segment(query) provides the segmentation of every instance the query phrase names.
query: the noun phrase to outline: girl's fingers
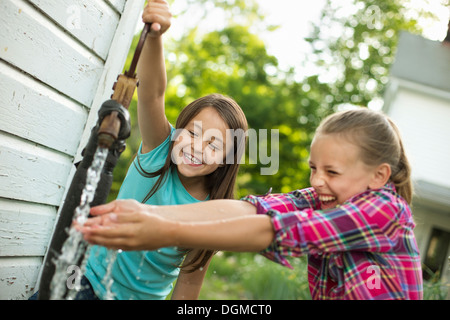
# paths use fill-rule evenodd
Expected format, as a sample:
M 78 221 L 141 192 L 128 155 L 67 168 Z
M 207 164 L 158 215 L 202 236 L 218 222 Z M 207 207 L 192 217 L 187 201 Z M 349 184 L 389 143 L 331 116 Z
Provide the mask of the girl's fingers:
M 82 231 L 84 235 L 85 240 L 92 244 L 99 245 L 114 249 L 131 250 L 136 250 L 138 249 L 134 243 L 134 236 L 133 228 L 129 225 L 116 225 L 118 226 L 106 227 L 102 227 L 86 228 Z
M 161 26 L 161 24 L 165 25 L 168 28 L 170 25 L 170 17 L 166 17 L 162 15 L 160 15 L 153 13 L 149 13 L 147 14 L 143 14 L 142 19 L 144 23 L 152 23 L 152 30 L 158 31 L 162 28 L 160 28 L 157 30 L 154 29 L 156 26 L 157 25 Z
M 151 23 L 160 25 L 158 29 L 153 29 L 158 27 L 155 26 L 151 28 L 156 32 L 160 31 L 163 24 L 167 29 L 170 25 L 170 22 L 172 15 L 169 10 L 167 3 L 163 2 L 160 3 L 150 2 L 145 8 L 142 15 L 142 19 L 144 23 Z
M 103 223 L 102 215 L 98 217 L 90 218 L 85 221 L 83 225 L 83 226 L 87 226 L 102 225 Z
M 119 214 L 112 213 L 110 214 L 106 214 L 101 216 L 88 219 L 80 229 L 82 233 L 90 235 L 97 235 L 105 237 L 122 237 L 126 236 L 129 237 L 134 235 L 133 231 L 134 224 L 140 221 L 139 213 L 130 213 L 132 214 L 127 213 Z
M 94 245 L 99 245 L 104 246 L 111 249 L 114 249 L 119 250 L 117 249 L 127 250 L 126 246 L 123 245 L 127 243 L 127 240 L 122 238 L 107 238 L 100 236 L 93 235 L 91 236 L 85 236 L 85 240 Z
M 111 213 L 113 214 L 108 215 L 109 220 L 113 223 L 120 224 L 127 224 L 136 223 L 140 221 L 141 221 L 141 215 L 144 213 L 136 212 L 124 212 L 120 214 Z
M 90 214 L 93 215 L 100 215 L 108 213 L 113 211 L 116 205 L 116 202 L 114 201 L 109 203 L 93 207 L 90 210 Z
M 144 212 L 135 211 L 135 212 L 118 213 L 106 214 L 95 218 L 91 218 L 95 223 L 86 223 L 78 229 L 83 235 L 85 240 L 92 244 L 100 245 L 110 248 L 126 250 L 154 250 L 160 247 L 170 246 L 167 239 L 160 231 L 166 229 L 163 224 L 164 220 L 157 216 L 148 214 Z M 154 232 L 148 232 L 149 229 L 154 230 Z
M 90 239 L 96 238 L 97 239 L 108 239 L 117 238 L 117 239 L 121 238 L 128 237 L 127 233 L 122 230 L 124 229 L 116 226 L 88 226 L 86 227 L 82 227 L 81 230 L 87 240 Z
M 151 29 L 156 32 L 159 32 L 161 29 L 161 25 L 158 23 L 152 23 Z
M 149 0 L 148 3 L 148 5 L 163 4 L 167 6 L 168 6 L 168 2 L 164 0 Z
M 116 212 L 134 212 L 138 211 L 141 207 L 141 204 L 135 200 L 128 199 L 126 200 L 115 200 L 109 203 L 101 205 L 96 206 L 91 208 L 90 213 L 93 216 L 97 216 L 111 213 Z

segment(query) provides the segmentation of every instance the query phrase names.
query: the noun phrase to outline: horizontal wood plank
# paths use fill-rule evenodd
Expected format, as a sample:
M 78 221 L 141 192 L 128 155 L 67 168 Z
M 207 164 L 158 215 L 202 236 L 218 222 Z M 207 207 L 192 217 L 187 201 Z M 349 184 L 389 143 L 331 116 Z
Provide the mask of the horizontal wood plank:
M 97 54 L 105 61 L 120 18 L 119 14 L 104 2 L 96 0 L 27 0 L 41 10 L 61 27 L 72 35 Z
M 44 204 L 59 206 L 64 192 L 68 176 L 72 167 L 72 158 L 11 136 L 7 134 L 0 132 L 0 194 L 2 197 Z
M 36 282 L 39 275 L 39 272 L 42 261 L 42 257 L 24 257 L 18 258 L 0 258 L 0 300 L 24 300 L 29 298 L 35 291 Z
M 0 239 L 1 243 L 0 250 L 0 257 L 9 256 L 43 256 L 46 252 L 47 248 L 54 225 L 57 211 L 56 207 L 23 202 L 0 198 Z
M 88 114 L 88 109 L 83 106 L 65 98 L 52 89 L 0 61 L 0 101 L 0 128 L 4 131 L 70 155 L 74 156 L 78 147 Z
M 1 0 L 0 5 L 0 27 L 2 31 L 0 35 L 0 59 L 4 60 L 75 100 L 84 105 L 90 107 L 103 71 L 104 62 L 94 54 L 76 41 L 28 3 L 22 0 Z

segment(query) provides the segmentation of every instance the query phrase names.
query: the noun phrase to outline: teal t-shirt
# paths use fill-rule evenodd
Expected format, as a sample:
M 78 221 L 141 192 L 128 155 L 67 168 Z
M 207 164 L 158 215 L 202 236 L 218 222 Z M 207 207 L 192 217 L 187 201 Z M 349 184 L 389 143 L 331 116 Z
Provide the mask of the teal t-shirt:
M 168 247 L 153 251 L 125 251 L 118 253 L 112 271 L 113 282 L 111 290 L 117 300 L 149 300 L 165 299 L 172 289 L 173 283 L 179 273 L 179 266 L 183 260 L 185 253 L 174 247 Z M 166 177 L 158 190 L 146 203 L 154 205 L 170 205 L 200 202 L 189 194 L 180 181 L 175 167 Z M 92 246 L 89 256 L 85 274 L 93 287 L 96 294 L 100 299 L 106 299 L 105 276 L 109 260 L 108 249 L 98 246 Z M 141 202 L 150 190 L 158 178 L 148 178 L 141 175 L 137 169 L 137 159 L 135 163 L 131 165 L 124 180 L 118 195 L 118 199 L 134 199 Z M 172 132 L 162 144 L 150 152 L 145 154 L 141 153 L 142 144 L 139 150 L 137 156 L 143 169 L 149 172 L 153 172 L 161 168 L 165 162 L 168 154 L 173 128 Z

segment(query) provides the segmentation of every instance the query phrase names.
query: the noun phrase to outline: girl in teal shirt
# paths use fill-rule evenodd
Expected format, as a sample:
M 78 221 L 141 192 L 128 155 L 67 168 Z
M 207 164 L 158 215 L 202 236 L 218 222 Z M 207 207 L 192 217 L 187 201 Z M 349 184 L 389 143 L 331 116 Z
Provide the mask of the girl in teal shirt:
M 125 178 L 118 195 L 118 199 L 134 199 L 140 202 L 153 205 L 169 205 L 194 203 L 211 199 L 233 199 L 234 186 L 242 153 L 245 147 L 245 135 L 247 128 L 246 118 L 238 104 L 231 98 L 218 94 L 212 94 L 196 100 L 183 109 L 178 118 L 175 128 L 171 126 L 165 115 L 164 106 L 164 95 L 167 83 L 163 51 L 162 35 L 170 26 L 171 13 L 165 0 L 155 0 L 148 3 L 143 14 L 143 22 L 153 24 L 148 35 L 140 58 L 137 71 L 140 84 L 138 88 L 138 120 L 142 141 L 136 156 Z M 111 271 L 112 286 L 111 291 L 115 299 L 165 299 L 172 289 L 172 283 L 177 280 L 171 299 L 197 299 L 207 267 L 214 252 L 203 250 L 189 250 L 185 248 L 168 247 L 155 251 L 134 251 L 118 253 Z M 107 271 L 109 261 L 107 249 L 95 245 L 90 252 L 85 275 L 98 298 L 107 299 L 107 289 L 103 280 Z

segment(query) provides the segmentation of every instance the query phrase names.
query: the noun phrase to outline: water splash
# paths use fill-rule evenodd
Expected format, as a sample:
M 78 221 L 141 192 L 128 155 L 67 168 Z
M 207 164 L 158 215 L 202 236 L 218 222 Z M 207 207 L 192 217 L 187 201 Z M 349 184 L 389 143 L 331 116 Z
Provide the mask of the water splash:
M 87 262 L 90 255 L 91 245 L 88 245 L 85 251 L 85 255 L 81 264 L 80 270 L 75 275 L 74 281 L 75 286 L 72 290 L 68 290 L 68 292 L 65 299 L 68 300 L 75 300 L 76 297 L 79 291 L 87 289 L 90 286 L 85 284 L 82 288 L 81 284 L 81 280 L 86 271 Z
M 68 232 L 68 237 L 62 247 L 61 253 L 58 258 L 53 261 L 55 264 L 55 272 L 50 285 L 51 294 L 50 299 L 55 300 L 64 298 L 68 286 L 67 271 L 69 267 L 77 264 L 80 259 L 85 252 L 86 244 L 81 233 L 74 228 L 70 228 Z M 98 147 L 94 155 L 92 163 L 87 172 L 85 187 L 82 191 L 80 204 L 75 210 L 75 215 L 74 219 L 82 226 L 89 216 L 90 208 L 90 203 L 93 201 L 95 194 L 108 153 L 108 149 L 104 148 Z M 77 280 L 81 279 L 87 260 L 85 255 L 79 271 L 76 276 Z M 75 293 L 70 293 L 68 298 L 72 299 Z
M 117 255 L 123 251 L 121 250 L 115 250 L 109 249 L 107 253 L 107 268 L 103 280 L 102 278 L 102 282 L 106 289 L 105 300 L 114 300 L 115 296 L 115 295 L 111 289 L 114 281 L 111 275 L 113 267 L 117 258 Z

